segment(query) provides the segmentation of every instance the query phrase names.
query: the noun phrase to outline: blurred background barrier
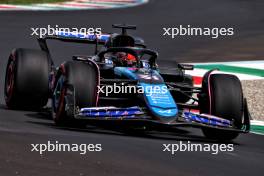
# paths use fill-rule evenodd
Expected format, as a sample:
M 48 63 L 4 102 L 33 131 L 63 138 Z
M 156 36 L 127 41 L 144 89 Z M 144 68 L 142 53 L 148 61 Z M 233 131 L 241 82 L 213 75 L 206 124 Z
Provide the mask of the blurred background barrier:
M 123 8 L 135 6 L 143 4 L 148 2 L 148 0 L 76 0 L 70 1 L 72 0 L 0 0 L 0 10 L 41 10 L 39 11 L 45 10 L 47 11 L 52 10 L 79 10 L 96 9 L 100 9 L 119 8 Z

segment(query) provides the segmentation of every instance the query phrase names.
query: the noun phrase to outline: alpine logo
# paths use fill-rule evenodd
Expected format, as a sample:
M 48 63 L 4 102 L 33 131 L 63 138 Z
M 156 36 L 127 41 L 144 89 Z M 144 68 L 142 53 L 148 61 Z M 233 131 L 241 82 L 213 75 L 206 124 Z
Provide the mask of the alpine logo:
M 159 110 L 158 112 L 166 114 L 168 114 L 172 113 L 171 109 L 167 110 Z
M 154 75 L 145 75 L 139 74 L 138 76 L 142 79 L 149 80 L 153 80 L 151 79 L 155 80 L 159 80 L 158 76 Z

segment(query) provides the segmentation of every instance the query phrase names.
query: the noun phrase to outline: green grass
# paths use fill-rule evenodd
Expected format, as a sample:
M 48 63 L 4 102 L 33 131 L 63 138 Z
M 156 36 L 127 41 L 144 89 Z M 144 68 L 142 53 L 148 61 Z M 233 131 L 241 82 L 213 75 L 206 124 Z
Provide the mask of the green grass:
M 221 71 L 235 73 L 246 74 L 256 76 L 264 77 L 264 71 L 263 69 L 247 68 L 243 67 L 235 66 L 220 64 L 209 64 L 207 65 L 195 65 L 195 68 L 205 69 L 209 70 L 217 68 Z
M 252 125 L 251 126 L 251 130 L 252 132 L 256 132 L 259 133 L 264 134 L 264 126 Z
M 15 5 L 20 4 L 28 4 L 43 3 L 51 3 L 58 2 L 71 1 L 69 0 L 0 0 L 0 4 L 17 4 Z

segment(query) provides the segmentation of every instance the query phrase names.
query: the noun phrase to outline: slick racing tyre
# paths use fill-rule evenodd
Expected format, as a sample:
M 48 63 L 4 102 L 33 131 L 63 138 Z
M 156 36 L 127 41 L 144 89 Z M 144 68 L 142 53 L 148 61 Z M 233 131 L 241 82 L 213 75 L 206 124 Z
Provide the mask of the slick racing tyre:
M 240 80 L 236 76 L 232 75 L 224 74 L 212 74 L 211 75 L 209 71 L 203 78 L 202 87 L 202 94 L 199 95 L 200 112 L 213 115 L 230 120 L 233 120 L 234 124 L 237 129 L 241 129 L 242 125 L 243 111 L 243 96 L 241 84 Z M 227 141 L 231 140 L 237 137 L 240 134 L 237 132 L 220 130 L 209 128 L 203 128 L 202 130 L 205 136 L 208 138 L 220 140 Z
M 49 79 L 50 63 L 46 52 L 38 50 L 28 49 L 15 49 L 10 55 L 6 69 L 5 82 L 4 92 L 5 96 L 5 100 L 8 107 L 12 109 L 38 109 L 46 105 L 49 95 Z
M 70 61 L 61 65 L 58 72 L 56 76 L 56 80 L 55 84 L 56 86 L 53 95 L 53 119 L 57 125 L 65 125 L 72 121 L 73 117 L 69 116 L 65 110 L 67 93 L 68 91 L 68 87 L 70 86 L 73 88 L 75 105 L 76 108 L 80 109 L 84 107 L 95 107 L 97 103 L 97 86 L 99 82 L 99 74 L 98 69 L 96 65 L 92 63 L 86 63 L 78 61 Z

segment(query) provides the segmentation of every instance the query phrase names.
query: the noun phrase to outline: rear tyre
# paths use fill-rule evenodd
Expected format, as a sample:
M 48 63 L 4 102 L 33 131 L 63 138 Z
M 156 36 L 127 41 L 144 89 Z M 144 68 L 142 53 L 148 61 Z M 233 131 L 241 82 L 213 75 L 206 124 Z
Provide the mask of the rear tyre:
M 242 87 L 240 81 L 237 77 L 233 75 L 223 74 L 208 74 L 203 78 L 202 89 L 202 94 L 199 96 L 200 112 L 217 116 L 230 120 L 234 120 L 234 124 L 237 129 L 241 129 L 242 125 L 243 111 L 243 98 Z M 204 134 L 207 138 L 227 141 L 235 139 L 239 134 L 238 132 L 220 130 L 208 128 L 203 128 L 202 130 Z
M 99 79 L 99 73 L 97 67 L 93 64 L 86 63 L 82 62 L 70 61 L 62 65 L 61 66 L 56 76 L 56 81 L 55 85 L 56 85 L 53 96 L 53 119 L 57 125 L 65 125 L 72 122 L 73 118 L 67 114 L 65 108 L 68 85 L 72 86 L 74 90 L 75 98 L 75 105 L 78 109 L 85 107 L 95 107 L 97 103 L 97 87 Z
M 43 51 L 30 49 L 15 49 L 10 55 L 6 69 L 5 84 L 4 90 L 5 98 L 6 103 L 9 108 L 14 109 L 38 109 L 46 105 L 49 95 L 49 78 L 50 64 L 47 53 Z

